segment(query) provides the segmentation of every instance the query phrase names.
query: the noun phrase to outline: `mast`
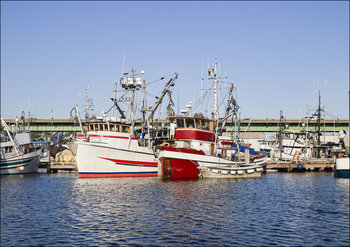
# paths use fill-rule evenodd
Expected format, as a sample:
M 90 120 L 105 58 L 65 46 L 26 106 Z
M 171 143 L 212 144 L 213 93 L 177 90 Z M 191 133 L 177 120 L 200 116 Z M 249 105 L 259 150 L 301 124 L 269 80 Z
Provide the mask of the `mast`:
M 309 112 L 309 105 L 307 105 L 306 120 L 306 130 L 305 145 L 305 150 L 307 150 L 308 145 L 307 141 L 308 143 L 308 128 Z
M 217 120 L 218 116 L 218 104 L 217 87 L 218 82 L 217 73 L 217 60 L 215 57 L 215 61 L 214 68 L 209 68 L 208 71 L 208 76 L 212 76 L 212 77 L 208 79 L 213 79 L 213 84 L 214 102 L 214 106 L 213 119 L 216 120 Z
M 134 88 L 131 88 L 131 93 L 130 108 L 130 119 L 132 122 L 133 118 L 134 114 L 133 115 L 134 107 Z M 132 72 L 131 76 L 133 80 L 134 78 L 134 69 L 132 69 L 131 74 Z
M 280 121 L 279 128 L 280 126 L 279 135 L 279 146 L 280 156 L 280 160 L 282 160 L 282 125 L 283 113 L 281 109 L 280 114 Z
M 134 68 L 132 68 L 130 76 L 129 73 L 124 73 L 122 78 L 120 79 L 120 83 L 123 88 L 130 91 L 130 98 L 125 97 L 123 97 L 117 101 L 130 101 L 130 121 L 133 121 L 135 117 L 134 114 L 134 104 L 135 90 L 141 88 L 143 83 L 143 79 L 140 77 L 136 77 L 144 74 L 144 71 L 141 71 L 141 74 L 136 74 Z
M 319 93 L 319 102 L 317 112 L 317 129 L 318 127 L 317 131 L 318 135 L 317 144 L 320 145 L 320 138 L 321 130 L 320 132 L 321 122 L 321 101 L 320 90 Z
M 218 81 L 216 76 L 217 74 L 217 61 L 215 57 L 215 60 L 214 69 L 210 69 L 209 71 L 209 75 L 213 76 L 213 84 L 214 102 L 214 111 L 213 116 L 214 120 L 217 120 L 218 114 L 218 102 L 217 91 L 217 87 Z

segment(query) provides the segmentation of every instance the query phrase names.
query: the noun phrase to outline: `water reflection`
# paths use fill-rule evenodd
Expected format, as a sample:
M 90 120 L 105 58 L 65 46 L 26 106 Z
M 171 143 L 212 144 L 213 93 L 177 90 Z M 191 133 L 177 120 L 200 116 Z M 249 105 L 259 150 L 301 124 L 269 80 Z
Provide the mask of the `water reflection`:
M 340 180 L 333 177 L 331 173 L 320 173 L 320 177 L 312 173 L 296 174 L 290 173 L 265 174 L 261 179 L 237 180 L 210 180 L 163 182 L 156 178 L 119 178 L 81 179 L 69 174 L 63 174 L 14 177 L 8 176 L 1 180 L 1 245 L 83 245 L 181 245 L 318 245 L 337 246 L 346 245 L 349 240 L 349 180 Z

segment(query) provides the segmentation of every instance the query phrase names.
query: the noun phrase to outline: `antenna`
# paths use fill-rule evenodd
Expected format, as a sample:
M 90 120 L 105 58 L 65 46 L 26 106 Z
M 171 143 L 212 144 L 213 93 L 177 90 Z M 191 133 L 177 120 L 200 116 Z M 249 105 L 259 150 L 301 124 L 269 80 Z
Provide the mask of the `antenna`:
M 268 120 L 268 95 L 269 94 L 265 93 L 266 97 L 266 120 Z
M 54 104 L 54 97 L 55 93 L 53 91 L 52 96 L 52 111 L 51 109 L 52 117 L 52 121 L 54 118 L 54 108 L 53 110 Z
M 202 55 L 201 68 L 201 98 L 203 94 L 203 93 L 202 89 L 203 91 L 203 53 L 200 55 Z
M 179 103 L 180 98 L 179 89 L 178 87 L 178 98 L 177 111 L 177 115 L 179 115 L 179 107 L 180 103 L 179 105 L 180 101 Z
M 123 62 L 123 67 L 122 74 L 124 74 L 125 68 L 125 67 L 126 53 L 125 55 L 124 53 Z

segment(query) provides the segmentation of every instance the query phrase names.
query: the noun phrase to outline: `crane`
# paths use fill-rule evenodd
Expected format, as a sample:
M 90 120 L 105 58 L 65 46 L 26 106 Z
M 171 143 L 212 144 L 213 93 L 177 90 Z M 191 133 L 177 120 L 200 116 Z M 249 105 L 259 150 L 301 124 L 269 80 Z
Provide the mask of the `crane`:
M 152 119 L 153 119 L 154 114 L 157 109 L 162 101 L 165 95 L 168 94 L 170 99 L 171 104 L 172 102 L 171 97 L 171 93 L 169 89 L 170 89 L 171 86 L 174 86 L 174 82 L 176 78 L 177 80 L 178 74 L 176 71 L 173 76 L 167 83 L 160 96 L 159 96 L 157 101 L 152 108 L 150 112 L 150 114 L 148 118 L 149 120 Z

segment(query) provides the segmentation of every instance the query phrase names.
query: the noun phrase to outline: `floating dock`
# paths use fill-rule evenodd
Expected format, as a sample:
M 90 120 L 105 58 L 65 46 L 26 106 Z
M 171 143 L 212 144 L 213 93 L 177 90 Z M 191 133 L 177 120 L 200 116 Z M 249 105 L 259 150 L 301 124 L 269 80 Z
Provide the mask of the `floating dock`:
M 60 162 L 50 161 L 52 162 L 42 163 L 39 166 L 39 168 L 45 168 L 47 169 L 47 173 L 56 173 L 59 171 L 65 171 L 74 172 L 78 170 L 77 168 L 76 161 L 68 162 Z
M 271 169 L 279 171 L 286 171 L 290 172 L 295 171 L 334 171 L 335 163 L 334 159 L 317 159 L 313 160 L 307 160 L 298 162 L 282 161 L 268 161 L 267 169 Z

